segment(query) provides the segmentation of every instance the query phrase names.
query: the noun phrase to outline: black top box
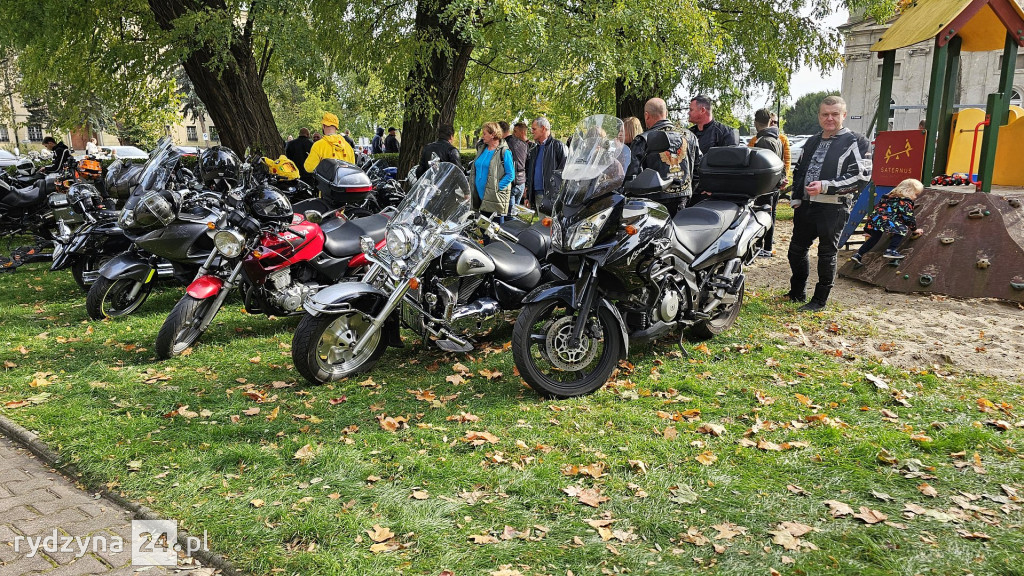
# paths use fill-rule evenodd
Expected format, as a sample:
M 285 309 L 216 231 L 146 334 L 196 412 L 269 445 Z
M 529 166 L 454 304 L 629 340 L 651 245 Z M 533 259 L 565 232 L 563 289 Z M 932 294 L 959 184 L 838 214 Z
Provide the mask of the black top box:
M 777 188 L 784 175 L 784 163 L 772 150 L 742 146 L 711 147 L 703 156 L 700 165 L 700 189 L 715 195 L 726 195 L 753 198 L 772 192 Z
M 324 199 L 333 205 L 350 204 L 360 204 L 373 190 L 370 179 L 358 166 L 336 159 L 324 159 L 316 167 L 314 174 L 317 187 Z

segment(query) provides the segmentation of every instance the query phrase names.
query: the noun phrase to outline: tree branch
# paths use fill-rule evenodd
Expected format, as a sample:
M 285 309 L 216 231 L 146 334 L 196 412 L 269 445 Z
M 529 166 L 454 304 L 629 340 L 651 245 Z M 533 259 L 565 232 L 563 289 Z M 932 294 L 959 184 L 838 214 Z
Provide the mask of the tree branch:
M 488 62 L 483 62 L 470 56 L 469 60 L 496 73 L 510 76 L 524 74 L 536 68 L 539 62 L 539 58 L 526 68 L 522 70 L 513 72 L 507 72 L 496 68 L 490 65 L 497 57 L 493 58 Z

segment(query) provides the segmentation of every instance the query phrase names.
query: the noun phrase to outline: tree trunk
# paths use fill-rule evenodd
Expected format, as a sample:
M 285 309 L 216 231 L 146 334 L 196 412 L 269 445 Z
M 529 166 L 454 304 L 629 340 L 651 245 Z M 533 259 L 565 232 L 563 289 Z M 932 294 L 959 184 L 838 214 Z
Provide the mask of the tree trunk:
M 284 144 L 276 126 L 252 50 L 251 39 L 236 31 L 231 45 L 230 55 L 219 74 L 211 71 L 209 64 L 215 60 L 215 54 L 206 47 L 193 51 L 183 62 L 184 69 L 217 128 L 222 143 L 240 155 L 249 147 L 257 149 L 265 156 L 276 157 L 284 153 Z M 149 4 L 161 29 L 172 30 L 176 19 L 188 13 L 205 8 L 216 10 L 227 10 L 221 0 L 194 1 L 149 0 Z
M 441 22 L 440 17 L 448 0 L 420 0 L 417 5 L 415 25 L 416 36 L 430 52 L 422 59 L 418 59 L 407 76 L 404 109 L 402 143 L 398 164 L 398 174 L 406 174 L 419 160 L 419 156 L 423 147 L 436 139 L 436 131 L 441 124 L 454 124 L 459 91 L 464 80 L 473 46 L 471 42 L 459 36 L 452 26 Z
M 643 108 L 647 98 L 642 95 L 636 95 L 633 90 L 627 91 L 623 77 L 616 78 L 615 90 L 616 116 L 623 119 L 632 116 L 638 118 L 643 126 L 644 121 Z

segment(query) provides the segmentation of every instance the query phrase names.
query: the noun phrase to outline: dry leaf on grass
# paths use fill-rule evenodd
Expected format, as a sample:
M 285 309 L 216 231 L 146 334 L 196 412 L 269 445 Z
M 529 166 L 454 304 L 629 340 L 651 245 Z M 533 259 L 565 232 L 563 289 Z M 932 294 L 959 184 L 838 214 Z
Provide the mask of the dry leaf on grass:
M 476 544 L 491 544 L 498 543 L 499 539 L 493 536 L 485 534 L 481 534 L 479 535 L 470 535 L 469 540 Z
M 372 541 L 378 543 L 384 542 L 396 536 L 389 528 L 380 526 L 375 524 L 371 529 L 365 531 Z
M 728 522 L 722 522 L 724 523 L 710 526 L 719 532 L 713 538 L 716 540 L 731 540 L 736 536 L 746 534 L 748 530 L 746 527 L 741 526 Z
M 923 483 L 917 486 L 918 491 L 927 496 L 934 498 L 938 496 L 937 490 L 934 487 L 927 483 Z
M 708 450 L 694 457 L 698 462 L 705 466 L 710 466 L 716 462 L 718 458 L 712 451 Z
M 311 459 L 314 455 L 314 450 L 310 444 L 306 444 L 298 450 L 294 454 L 293 458 L 297 460 L 304 461 Z
M 880 511 L 870 509 L 862 505 L 859 509 L 859 513 L 853 515 L 853 517 L 861 520 L 868 524 L 875 524 L 886 521 L 889 517 Z
M 835 518 L 841 517 L 854 514 L 854 510 L 848 505 L 842 502 L 834 500 L 828 500 L 823 503 L 830 508 L 830 514 Z
M 705 423 L 696 429 L 696 432 L 711 435 L 716 437 L 720 437 L 725 434 L 726 430 L 724 426 L 718 424 L 710 423 Z
M 487 431 L 471 431 L 473 430 L 467 432 L 462 441 L 469 443 L 473 446 L 480 446 L 487 443 L 495 444 L 499 442 L 499 438 Z

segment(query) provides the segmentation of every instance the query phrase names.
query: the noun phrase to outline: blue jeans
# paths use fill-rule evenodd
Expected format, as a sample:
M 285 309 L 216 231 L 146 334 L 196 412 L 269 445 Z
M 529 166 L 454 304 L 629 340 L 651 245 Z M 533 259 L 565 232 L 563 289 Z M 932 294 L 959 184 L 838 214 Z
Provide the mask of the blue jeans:
M 514 184 L 512 186 L 508 211 L 508 215 L 513 215 L 513 207 L 521 203 L 525 190 L 525 183 Z

